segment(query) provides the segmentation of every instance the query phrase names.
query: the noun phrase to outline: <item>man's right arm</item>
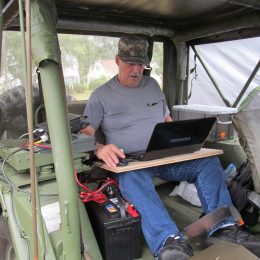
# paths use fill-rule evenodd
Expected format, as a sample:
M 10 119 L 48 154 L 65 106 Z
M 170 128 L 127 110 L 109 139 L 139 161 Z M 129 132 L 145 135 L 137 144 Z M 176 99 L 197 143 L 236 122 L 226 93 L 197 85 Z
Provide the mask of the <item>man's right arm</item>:
M 113 144 L 106 144 L 108 145 L 100 144 L 96 144 L 96 149 L 94 152 L 98 158 L 99 159 L 105 162 L 106 165 L 113 168 L 114 167 L 116 167 L 119 162 L 118 158 L 125 158 L 125 155 L 123 151 Z M 87 135 L 94 136 L 96 131 L 94 128 L 89 125 L 85 128 L 81 130 L 81 132 Z

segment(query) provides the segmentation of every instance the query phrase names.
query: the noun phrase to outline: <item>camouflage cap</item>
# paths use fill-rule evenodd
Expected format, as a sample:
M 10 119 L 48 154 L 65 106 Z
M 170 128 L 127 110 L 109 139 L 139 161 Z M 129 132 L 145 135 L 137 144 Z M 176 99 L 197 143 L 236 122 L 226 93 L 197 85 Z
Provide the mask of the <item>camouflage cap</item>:
M 147 65 L 151 62 L 150 61 L 147 55 L 148 47 L 148 42 L 144 39 L 140 37 L 136 36 L 124 36 L 122 37 L 121 37 L 118 43 L 118 55 L 121 60 L 125 62 L 141 64 Z

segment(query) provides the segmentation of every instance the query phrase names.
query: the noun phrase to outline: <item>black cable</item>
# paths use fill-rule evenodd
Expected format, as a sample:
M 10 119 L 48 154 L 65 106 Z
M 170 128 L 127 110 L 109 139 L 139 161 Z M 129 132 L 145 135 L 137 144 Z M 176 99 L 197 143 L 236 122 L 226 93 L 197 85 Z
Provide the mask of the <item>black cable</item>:
M 196 80 L 198 75 L 197 71 L 197 67 L 196 58 L 197 57 L 195 53 L 194 56 L 194 68 L 190 70 L 190 74 L 192 74 L 194 71 L 194 76 L 191 80 L 190 94 L 189 92 L 187 100 L 188 99 L 190 99 L 192 94 L 193 85 L 193 81 L 194 79 Z

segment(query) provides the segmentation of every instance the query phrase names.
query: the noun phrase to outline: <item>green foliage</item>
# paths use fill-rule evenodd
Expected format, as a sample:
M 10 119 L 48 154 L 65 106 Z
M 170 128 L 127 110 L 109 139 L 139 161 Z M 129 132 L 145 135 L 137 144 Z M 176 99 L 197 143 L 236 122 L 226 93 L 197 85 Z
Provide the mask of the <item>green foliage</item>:
M 96 61 L 101 60 L 114 59 L 117 52 L 117 46 L 118 38 L 87 35 L 79 35 L 59 34 L 59 43 L 61 51 L 62 65 L 65 77 L 71 78 L 76 81 L 71 83 L 66 87 L 68 93 L 80 94 L 91 91 L 109 80 L 106 76 L 102 76 L 89 83 L 88 84 L 89 72 L 90 67 L 95 64 Z M 21 37 L 20 32 L 6 31 L 3 34 L 2 66 L 2 69 L 0 81 L 0 93 L 23 82 L 22 50 L 21 49 Z M 155 43 L 154 45 L 153 60 L 156 65 L 153 69 L 153 73 L 161 76 L 162 70 L 162 59 L 163 47 L 161 43 Z M 33 83 L 37 82 L 36 68 L 33 68 Z
M 1 67 L 1 77 L 0 94 L 4 92 L 4 91 L 22 84 L 24 79 L 24 72 L 25 68 L 23 67 L 22 56 L 23 49 L 21 47 L 21 33 L 12 31 L 4 31 L 3 34 L 2 51 L 1 56 L 2 54 Z M 34 66 L 32 69 L 32 81 L 33 85 L 38 82 L 38 78 L 36 73 L 36 69 Z
M 69 91 L 80 93 L 87 90 L 85 82 L 90 66 L 94 64 L 99 59 L 114 59 L 117 48 L 117 38 L 109 37 L 103 37 L 97 36 L 60 34 L 58 37 L 62 56 L 62 65 L 65 72 L 67 69 L 74 70 L 78 70 L 78 74 L 81 81 L 79 84 L 74 84 L 73 87 L 68 88 Z M 5 31 L 3 35 L 2 63 L 1 82 L 2 82 L 1 91 L 2 92 L 9 88 L 13 87 L 17 82 L 21 83 L 23 80 L 23 74 L 21 42 L 20 32 Z M 90 89 L 94 89 L 96 85 L 103 83 L 106 79 L 98 79 L 91 83 L 89 87 Z M 71 63 L 76 62 L 76 69 Z M 36 81 L 38 77 L 34 77 L 34 81 Z M 36 72 L 34 68 L 32 72 Z
M 68 67 L 71 65 L 71 61 L 70 57 L 74 57 L 77 61 L 79 66 L 79 75 L 80 79 L 84 78 L 87 74 L 89 70 L 90 66 L 94 64 L 96 60 L 101 59 L 113 59 L 116 53 L 117 43 L 117 38 L 94 36 L 79 35 L 75 35 L 59 34 L 59 40 L 62 56 L 62 61 L 63 67 Z
M 103 77 L 100 77 L 96 79 L 91 81 L 88 87 L 89 89 L 89 90 L 93 91 L 94 90 L 98 87 L 102 85 L 109 80 L 109 78 L 105 76 L 101 76 Z
M 158 75 L 162 74 L 163 62 L 163 44 L 161 43 L 154 43 L 154 47 L 153 56 L 152 60 L 156 62 L 157 65 L 154 69 L 153 67 L 153 72 Z
M 83 94 L 87 92 L 87 91 L 91 91 L 91 92 L 109 80 L 109 78 L 105 76 L 101 76 L 101 77 L 95 79 L 90 82 L 88 86 L 87 86 L 84 84 L 80 83 L 76 83 L 72 85 L 66 87 L 67 92 L 71 94 Z
M 23 78 L 22 62 L 21 49 L 21 45 L 20 41 L 21 41 L 20 33 L 18 32 L 3 32 L 2 54 L 2 62 L 1 75 L 3 79 L 3 86 L 1 86 L 1 92 L 13 87 L 15 83 L 15 81 L 18 82 L 22 82 Z
M 71 94 L 80 94 L 85 93 L 87 89 L 86 85 L 80 84 L 75 84 L 73 85 L 68 87 L 67 92 Z

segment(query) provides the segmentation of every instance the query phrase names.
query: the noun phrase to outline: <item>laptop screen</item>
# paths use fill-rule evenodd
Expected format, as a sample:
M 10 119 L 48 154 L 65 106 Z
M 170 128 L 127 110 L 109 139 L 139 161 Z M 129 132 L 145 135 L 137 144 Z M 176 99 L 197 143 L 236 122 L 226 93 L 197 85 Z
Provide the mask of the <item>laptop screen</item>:
M 155 127 L 149 142 L 146 152 L 151 151 L 166 149 L 170 148 L 201 144 L 201 147 L 209 134 L 212 127 L 216 120 L 216 117 L 210 117 L 208 118 L 192 119 L 188 120 L 176 121 L 170 122 L 158 123 Z

